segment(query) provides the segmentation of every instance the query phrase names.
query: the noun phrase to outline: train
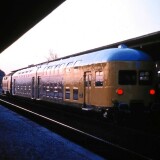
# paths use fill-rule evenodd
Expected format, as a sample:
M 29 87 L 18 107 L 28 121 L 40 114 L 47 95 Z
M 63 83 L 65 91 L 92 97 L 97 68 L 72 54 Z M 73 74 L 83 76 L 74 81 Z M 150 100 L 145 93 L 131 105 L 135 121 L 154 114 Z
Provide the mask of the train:
M 152 106 L 155 100 L 156 91 L 155 88 L 155 64 L 150 56 L 146 53 L 135 49 L 129 48 L 123 44 L 115 48 L 111 48 L 80 54 L 76 54 L 41 63 L 13 71 L 12 73 L 3 77 L 2 85 L 4 94 L 23 97 L 37 100 L 38 101 L 47 101 L 51 103 L 56 103 L 74 107 L 78 107 L 88 111 L 91 110 L 102 112 L 105 117 L 116 110 L 125 110 L 129 111 L 136 110 L 147 109 Z
M 5 75 L 4 70 L 3 72 L 0 68 L 0 94 L 2 94 L 2 80 Z

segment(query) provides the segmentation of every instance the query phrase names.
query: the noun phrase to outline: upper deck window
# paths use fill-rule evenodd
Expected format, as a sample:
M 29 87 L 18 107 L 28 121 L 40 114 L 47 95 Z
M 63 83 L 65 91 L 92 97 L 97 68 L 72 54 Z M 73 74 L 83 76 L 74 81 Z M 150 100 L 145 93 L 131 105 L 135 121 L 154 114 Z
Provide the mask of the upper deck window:
M 43 71 L 43 75 L 47 75 L 47 71 L 48 67 L 45 67 Z
M 75 69 L 79 67 L 81 62 L 81 60 L 79 60 L 74 63 L 74 67 Z
M 57 65 L 56 65 L 54 69 L 54 73 L 57 74 L 59 73 L 60 64 L 59 64 Z
M 81 62 L 81 60 L 79 60 L 75 62 L 74 65 L 74 72 L 77 73 Z
M 66 73 L 69 73 L 71 70 L 71 68 L 73 64 L 73 62 L 69 62 L 66 67 Z
M 45 74 L 49 75 L 51 74 L 51 72 L 52 66 L 50 66 L 48 67 L 46 72 L 48 72 Z
M 63 73 L 63 68 L 64 70 L 65 63 L 62 63 L 59 68 L 59 73 Z
M 120 70 L 119 73 L 118 79 L 118 83 L 121 85 L 135 85 L 136 83 L 137 78 L 137 74 L 136 70 Z

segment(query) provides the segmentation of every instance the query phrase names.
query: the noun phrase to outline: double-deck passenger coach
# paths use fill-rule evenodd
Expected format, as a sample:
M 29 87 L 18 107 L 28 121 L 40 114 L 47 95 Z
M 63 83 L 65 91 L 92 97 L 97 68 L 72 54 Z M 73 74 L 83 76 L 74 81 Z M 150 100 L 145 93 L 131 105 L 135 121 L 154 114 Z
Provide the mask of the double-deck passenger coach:
M 3 87 L 4 93 L 9 93 L 15 96 L 25 97 L 33 99 L 47 101 L 55 103 L 65 104 L 77 107 L 88 108 L 100 111 L 108 112 L 113 108 L 126 106 L 130 109 L 134 108 L 147 107 L 151 106 L 154 101 L 155 90 L 154 87 L 154 63 L 149 55 L 141 51 L 129 48 L 123 45 L 117 48 L 105 49 L 85 54 L 80 54 L 68 56 L 63 58 L 43 63 L 17 70 L 12 74 L 3 78 Z M 11 87 L 6 88 L 9 82 Z

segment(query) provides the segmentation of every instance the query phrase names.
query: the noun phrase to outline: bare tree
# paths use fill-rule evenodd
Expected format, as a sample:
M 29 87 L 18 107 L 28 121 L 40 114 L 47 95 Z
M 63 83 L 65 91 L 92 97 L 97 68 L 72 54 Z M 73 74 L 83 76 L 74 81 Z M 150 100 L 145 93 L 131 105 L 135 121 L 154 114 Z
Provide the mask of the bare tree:
M 49 52 L 49 56 L 45 58 L 47 58 L 47 61 L 49 61 L 57 59 L 58 57 L 57 53 L 54 53 L 52 49 L 50 49 Z

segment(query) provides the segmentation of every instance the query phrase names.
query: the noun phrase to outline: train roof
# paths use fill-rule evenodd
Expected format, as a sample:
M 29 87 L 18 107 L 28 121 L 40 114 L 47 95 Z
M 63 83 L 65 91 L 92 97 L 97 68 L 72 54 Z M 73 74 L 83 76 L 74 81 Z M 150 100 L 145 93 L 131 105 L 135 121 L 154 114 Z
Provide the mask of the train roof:
M 128 48 L 124 45 L 122 45 L 117 48 L 106 49 L 89 53 L 80 55 L 76 55 L 62 59 L 59 61 L 53 61 L 55 64 L 60 63 L 64 63 L 75 62 L 79 61 L 81 63 L 78 63 L 79 65 L 80 66 L 92 64 L 108 62 L 113 61 L 150 61 L 152 60 L 150 56 L 147 54 L 141 51 L 129 48 Z
M 120 48 L 122 47 L 118 48 L 105 49 L 103 50 L 94 52 L 79 56 L 75 57 L 77 59 L 82 60 L 84 65 L 86 64 L 99 63 L 113 61 L 150 61 L 151 59 L 151 57 L 145 53 L 144 52 L 129 48 L 124 47 Z
M 71 65 L 78 66 L 88 65 L 92 64 L 109 62 L 114 61 L 151 61 L 151 57 L 147 54 L 141 51 L 134 49 L 128 48 L 124 45 L 121 45 L 117 48 L 105 49 L 97 51 L 84 54 L 77 54 L 68 56 L 51 61 L 44 62 L 36 65 L 35 66 L 27 67 L 20 69 L 19 71 L 23 69 L 24 70 L 28 68 L 30 68 L 38 66 L 51 66 L 61 64 L 65 64 L 66 67 L 69 63 L 73 62 L 73 64 Z M 76 63 L 77 62 L 79 63 Z

